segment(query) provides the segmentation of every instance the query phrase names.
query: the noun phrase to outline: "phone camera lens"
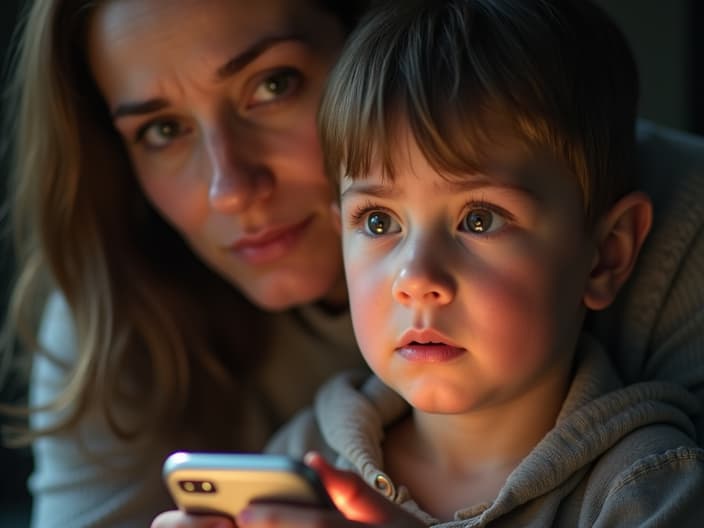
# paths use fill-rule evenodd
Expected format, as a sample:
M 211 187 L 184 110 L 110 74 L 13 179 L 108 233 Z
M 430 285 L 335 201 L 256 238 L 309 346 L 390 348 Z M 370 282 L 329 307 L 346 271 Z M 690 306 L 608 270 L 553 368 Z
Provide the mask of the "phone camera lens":
M 205 494 L 214 493 L 217 491 L 214 482 L 210 481 L 202 481 L 185 480 L 179 481 L 179 485 L 184 492 L 192 493 L 207 493 Z

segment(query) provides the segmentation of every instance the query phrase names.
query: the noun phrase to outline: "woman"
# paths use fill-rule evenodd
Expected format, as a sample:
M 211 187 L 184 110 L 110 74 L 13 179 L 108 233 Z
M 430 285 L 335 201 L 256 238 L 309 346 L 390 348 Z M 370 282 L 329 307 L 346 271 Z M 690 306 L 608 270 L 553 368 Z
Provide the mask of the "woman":
M 36 465 L 30 484 L 34 497 L 34 526 L 142 526 L 171 505 L 161 482 L 160 468 L 166 455 L 174 449 L 258 451 L 277 425 L 309 401 L 319 383 L 338 369 L 361 365 L 348 320 L 338 237 L 330 206 L 335 197 L 324 176 L 315 123 L 317 105 L 327 73 L 364 3 L 305 0 L 105 0 L 38 0 L 30 7 L 16 62 L 12 104 L 16 137 L 12 211 L 19 270 L 6 329 L 21 329 L 26 348 L 42 348 L 34 361 L 30 404 L 47 408 L 31 415 Z M 36 347 L 33 331 L 44 306 Z

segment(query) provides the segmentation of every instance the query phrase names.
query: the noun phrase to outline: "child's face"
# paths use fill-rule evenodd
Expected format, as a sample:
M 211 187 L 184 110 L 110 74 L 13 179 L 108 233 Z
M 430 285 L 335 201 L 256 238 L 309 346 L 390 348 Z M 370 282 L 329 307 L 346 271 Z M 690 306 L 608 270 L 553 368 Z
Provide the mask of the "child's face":
M 495 174 L 467 174 L 459 184 L 446 181 L 429 165 L 406 128 L 402 130 L 394 162 L 394 181 L 382 177 L 380 168 L 375 166 L 365 180 L 343 180 L 341 208 L 344 258 L 355 330 L 364 357 L 379 377 L 417 408 L 428 412 L 462 413 L 512 401 L 547 383 L 566 381 L 584 313 L 582 298 L 596 249 L 584 227 L 580 189 L 575 179 L 562 167 L 545 159 L 528 159 L 510 138 L 493 151 L 496 161 L 512 169 Z

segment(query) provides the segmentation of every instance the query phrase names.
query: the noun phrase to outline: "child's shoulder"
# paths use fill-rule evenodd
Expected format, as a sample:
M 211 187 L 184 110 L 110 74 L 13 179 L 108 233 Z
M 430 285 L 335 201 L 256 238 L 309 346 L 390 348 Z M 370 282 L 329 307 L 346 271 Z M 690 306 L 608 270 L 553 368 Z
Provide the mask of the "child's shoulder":
M 639 474 L 644 472 L 661 470 L 665 472 L 671 471 L 667 468 L 671 466 L 674 471 L 679 471 L 678 466 L 690 460 L 696 465 L 704 461 L 704 449 L 698 447 L 696 442 L 689 433 L 674 425 L 663 423 L 658 423 L 636 429 L 622 438 L 599 458 L 592 471 L 590 479 L 605 483 L 609 482 L 614 483 L 620 480 L 637 480 Z M 660 463 L 654 464 L 655 460 Z
M 306 452 L 313 450 L 320 452 L 326 451 L 326 444 L 318 426 L 314 413 L 313 407 L 309 407 L 301 411 L 275 433 L 268 443 L 265 449 L 266 453 L 284 454 L 297 459 L 302 459 Z
M 673 425 L 661 423 L 638 428 L 622 438 L 597 460 L 585 480 L 581 495 L 581 518 L 606 520 L 605 525 L 619 524 L 638 511 L 637 516 L 641 521 L 649 517 L 660 518 L 667 525 L 689 526 L 695 512 L 699 519 L 704 512 L 704 501 L 700 500 L 704 488 L 704 451 L 688 433 Z
M 276 432 L 266 447 L 267 452 L 284 454 L 301 459 L 305 453 L 312 450 L 318 451 L 332 463 L 337 457 L 337 452 L 330 444 L 337 444 L 335 440 L 337 436 L 344 435 L 344 430 L 357 424 L 364 430 L 372 425 L 361 423 L 373 405 L 366 394 L 365 388 L 373 378 L 366 369 L 350 369 L 339 373 L 331 378 L 318 389 L 314 404 L 302 410 Z

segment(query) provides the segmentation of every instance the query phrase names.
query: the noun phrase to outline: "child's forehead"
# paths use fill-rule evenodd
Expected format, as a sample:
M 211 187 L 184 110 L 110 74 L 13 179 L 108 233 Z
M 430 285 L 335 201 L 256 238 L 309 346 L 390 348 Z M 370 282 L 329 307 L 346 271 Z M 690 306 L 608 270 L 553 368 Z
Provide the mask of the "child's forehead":
M 445 123 L 445 128 L 436 132 L 441 136 L 438 141 L 424 131 L 417 132 L 405 118 L 395 119 L 385 145 L 377 144 L 373 150 L 374 154 L 381 154 L 385 148 L 388 156 L 394 163 L 403 162 L 405 158 L 423 156 L 435 166 L 448 168 L 447 172 L 468 173 L 467 168 L 473 168 L 474 172 L 499 173 L 529 165 L 533 165 L 553 155 L 550 149 L 529 137 L 511 117 L 500 111 L 486 111 L 473 120 L 449 122 Z M 453 160 L 464 160 L 463 164 L 451 162 Z
M 523 187 L 528 189 L 544 180 L 549 180 L 553 177 L 573 177 L 566 161 L 557 158 L 551 150 L 546 147 L 530 143 L 527 139 L 503 123 L 495 122 L 494 127 L 486 128 L 482 134 L 468 134 L 465 148 L 457 148 L 458 152 L 443 152 L 427 144 L 412 131 L 408 124 L 402 121 L 392 128 L 393 132 L 383 144 L 373 144 L 369 174 L 354 175 L 346 180 L 373 179 L 392 186 L 400 173 L 414 175 L 419 178 L 436 178 L 441 186 L 449 185 L 460 188 L 475 184 Z M 452 145 L 459 145 L 455 140 Z
M 501 192 L 503 196 L 520 197 L 539 207 L 553 200 L 556 193 L 564 192 L 565 196 L 580 192 L 576 181 L 567 168 L 549 156 L 515 157 L 511 159 L 507 157 L 497 158 L 495 163 L 476 169 L 449 171 L 436 167 L 417 150 L 404 159 L 397 159 L 390 169 L 385 169 L 378 161 L 371 166 L 369 173 L 341 179 L 340 188 L 343 197 L 347 195 L 370 195 L 391 200 L 403 200 L 407 197 L 421 193 L 429 198 L 438 197 L 491 195 L 496 198 L 495 192 Z

